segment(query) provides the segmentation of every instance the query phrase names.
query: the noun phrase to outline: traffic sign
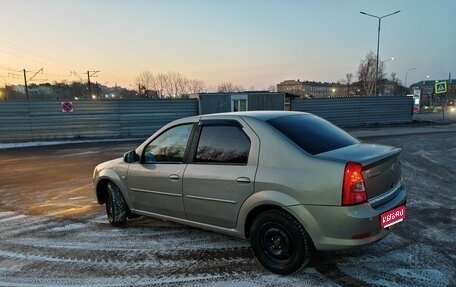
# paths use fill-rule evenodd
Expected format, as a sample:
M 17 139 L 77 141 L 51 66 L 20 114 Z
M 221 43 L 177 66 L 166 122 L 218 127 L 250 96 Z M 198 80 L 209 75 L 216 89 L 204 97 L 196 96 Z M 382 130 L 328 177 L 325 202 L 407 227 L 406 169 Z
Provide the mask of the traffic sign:
M 436 82 L 435 85 L 435 94 L 446 93 L 447 91 L 447 82 L 445 81 L 441 82 Z
M 69 112 L 73 112 L 73 103 L 71 102 L 61 102 L 61 106 L 62 112 L 68 113 Z

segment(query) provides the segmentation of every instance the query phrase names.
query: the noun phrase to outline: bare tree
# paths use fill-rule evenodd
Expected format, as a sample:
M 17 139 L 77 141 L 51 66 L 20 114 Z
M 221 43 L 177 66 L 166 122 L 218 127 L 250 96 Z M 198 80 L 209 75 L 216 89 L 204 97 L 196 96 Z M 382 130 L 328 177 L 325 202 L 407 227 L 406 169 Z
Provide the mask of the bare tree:
M 349 96 L 350 94 L 350 88 L 353 81 L 353 75 L 352 73 L 348 73 L 345 75 L 345 79 L 340 80 L 339 83 L 346 86 L 346 96 Z
M 272 92 L 277 92 L 277 85 L 273 84 L 272 83 L 269 87 L 268 85 L 267 91 Z
M 156 82 L 155 77 L 153 73 L 149 71 L 142 71 L 136 78 L 135 83 L 138 87 L 138 92 L 141 93 L 146 93 L 147 90 L 154 90 Z
M 206 86 L 204 82 L 204 81 L 196 79 L 190 79 L 188 83 L 188 90 L 189 94 L 194 94 L 204 92 L 206 91 Z
M 401 85 L 401 81 L 400 80 L 397 76 L 395 72 L 392 72 L 390 75 L 390 80 L 392 84 L 392 91 L 390 91 L 394 94 L 396 93 L 397 87 Z
M 166 96 L 165 93 L 166 87 L 168 86 L 168 82 L 169 80 L 165 74 L 161 73 L 160 73 L 156 76 L 155 80 L 156 84 L 155 88 L 159 97 L 162 98 Z
M 240 92 L 244 90 L 244 88 L 240 85 L 236 85 L 230 82 L 221 82 L 217 87 L 217 92 Z
M 180 97 L 183 93 L 185 86 L 185 80 L 182 74 L 181 74 L 177 72 L 172 72 L 170 71 L 165 75 L 167 79 L 167 84 L 165 88 L 165 92 L 167 96 L 173 98 Z
M 376 55 L 371 51 L 366 55 L 365 59 L 361 60 L 358 69 L 357 73 L 358 79 L 361 83 L 364 91 L 366 95 L 372 95 L 374 89 L 376 78 Z M 378 81 L 380 81 L 384 78 L 383 65 L 379 65 L 378 76 Z
M 186 94 L 193 93 L 197 93 L 202 92 L 206 90 L 206 86 L 204 82 L 200 80 L 194 79 L 190 79 L 180 73 L 171 71 L 166 73 L 159 73 L 155 75 L 151 72 L 147 71 L 143 71 L 136 79 L 136 83 L 139 87 L 140 90 L 154 90 L 160 98 L 170 97 L 174 98 L 181 97 Z

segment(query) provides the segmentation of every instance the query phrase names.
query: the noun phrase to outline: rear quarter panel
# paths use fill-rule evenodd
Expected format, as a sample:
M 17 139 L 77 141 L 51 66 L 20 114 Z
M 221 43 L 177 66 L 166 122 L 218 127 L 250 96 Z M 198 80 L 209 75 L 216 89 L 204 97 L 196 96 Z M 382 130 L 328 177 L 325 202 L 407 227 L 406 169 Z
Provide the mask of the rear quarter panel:
M 247 118 L 246 121 L 257 133 L 260 140 L 260 148 L 258 169 L 255 181 L 255 192 L 261 192 L 267 190 L 281 192 L 294 199 L 300 204 L 323 205 L 341 205 L 341 196 L 343 176 L 345 163 L 333 161 L 325 159 L 320 159 L 308 154 L 271 126 L 263 121 L 252 118 Z

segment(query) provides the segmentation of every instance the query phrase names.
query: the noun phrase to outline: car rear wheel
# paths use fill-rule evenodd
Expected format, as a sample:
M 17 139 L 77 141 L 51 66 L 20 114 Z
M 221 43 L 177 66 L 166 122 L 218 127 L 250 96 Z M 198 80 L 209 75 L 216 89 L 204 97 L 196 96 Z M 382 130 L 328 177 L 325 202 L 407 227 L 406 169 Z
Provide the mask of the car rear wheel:
M 128 211 L 128 207 L 122 194 L 120 190 L 114 183 L 111 182 L 107 184 L 107 191 L 106 210 L 108 219 L 110 224 L 117 227 L 121 227 L 125 226 L 127 219 Z
M 250 230 L 250 240 L 253 251 L 259 262 L 266 268 L 278 274 L 290 274 L 300 270 L 307 265 L 310 260 L 313 247 L 311 240 L 304 228 L 299 221 L 289 214 L 281 210 L 269 210 L 258 215 L 253 224 Z

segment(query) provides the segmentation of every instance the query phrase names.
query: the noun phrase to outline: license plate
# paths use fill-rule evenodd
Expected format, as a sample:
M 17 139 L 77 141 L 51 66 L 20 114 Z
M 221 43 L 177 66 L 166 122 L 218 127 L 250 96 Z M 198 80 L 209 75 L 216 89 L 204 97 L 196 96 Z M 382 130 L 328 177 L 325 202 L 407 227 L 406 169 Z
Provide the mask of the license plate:
M 400 222 L 405 218 L 406 210 L 405 205 L 403 205 L 384 213 L 380 215 L 381 227 L 386 228 Z

